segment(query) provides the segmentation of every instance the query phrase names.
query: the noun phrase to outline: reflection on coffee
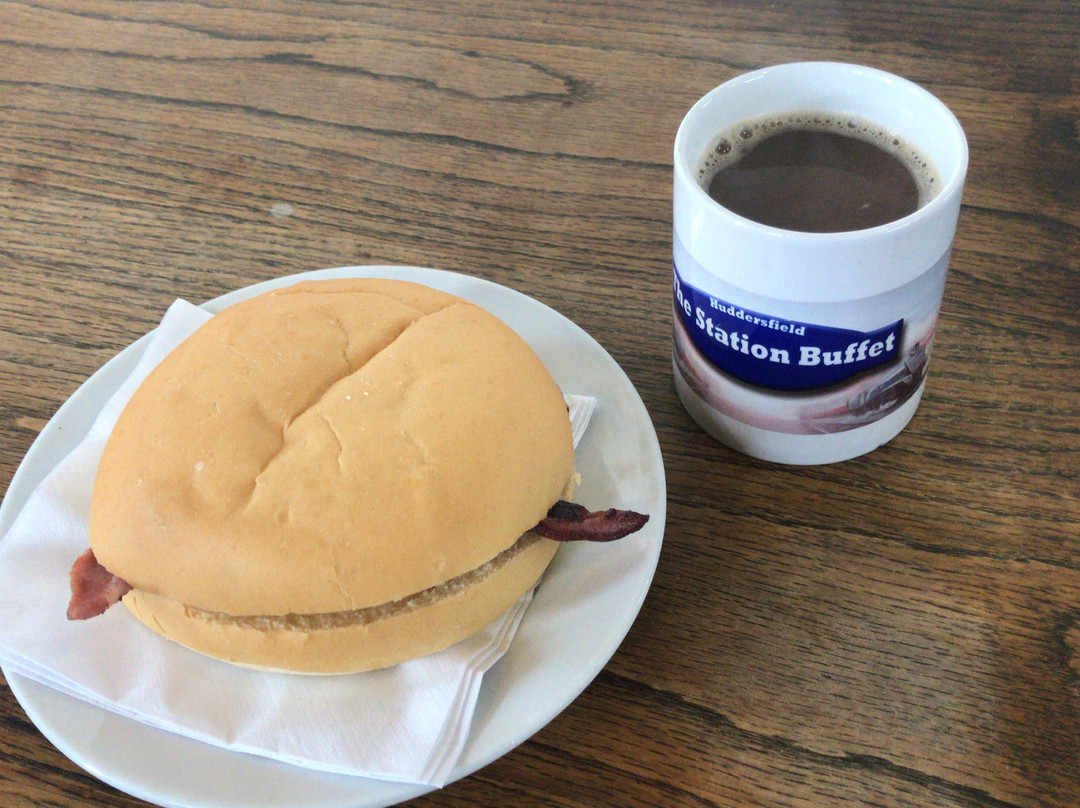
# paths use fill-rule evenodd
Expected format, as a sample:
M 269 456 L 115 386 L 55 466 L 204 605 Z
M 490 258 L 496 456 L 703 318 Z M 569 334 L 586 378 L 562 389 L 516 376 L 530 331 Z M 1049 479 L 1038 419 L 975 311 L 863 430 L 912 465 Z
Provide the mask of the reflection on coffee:
M 921 154 L 875 125 L 863 120 L 811 113 L 757 119 L 742 124 L 715 138 L 699 169 L 699 181 L 715 201 L 735 213 L 765 225 L 801 232 L 841 232 L 870 228 L 904 218 L 932 198 L 938 185 L 934 168 Z

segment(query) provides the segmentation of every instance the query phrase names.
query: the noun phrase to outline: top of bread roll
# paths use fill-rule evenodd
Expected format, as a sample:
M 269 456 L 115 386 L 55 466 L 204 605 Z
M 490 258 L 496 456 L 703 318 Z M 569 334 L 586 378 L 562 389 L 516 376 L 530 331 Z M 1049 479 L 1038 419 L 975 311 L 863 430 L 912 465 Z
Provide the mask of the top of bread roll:
M 574 473 L 569 419 L 561 392 L 533 350 L 504 323 L 480 307 L 455 296 L 413 283 L 376 279 L 303 282 L 246 300 L 218 313 L 166 357 L 137 390 L 120 417 L 104 451 L 94 485 L 89 539 L 100 564 L 138 589 L 198 608 L 238 615 L 303 614 L 358 609 L 401 598 L 476 568 L 509 546 L 544 517 Z

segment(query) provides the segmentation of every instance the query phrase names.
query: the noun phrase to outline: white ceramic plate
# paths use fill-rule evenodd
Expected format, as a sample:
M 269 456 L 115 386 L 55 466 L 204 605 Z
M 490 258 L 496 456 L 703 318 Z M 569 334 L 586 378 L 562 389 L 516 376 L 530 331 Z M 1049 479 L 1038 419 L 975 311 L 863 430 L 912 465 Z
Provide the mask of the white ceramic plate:
M 578 449 L 577 466 L 584 480 L 576 499 L 593 507 L 624 507 L 650 513 L 650 521 L 640 533 L 609 545 L 573 544 L 562 546 L 538 591 L 506 656 L 486 674 L 468 741 L 451 779 L 458 780 L 505 754 L 544 726 L 584 690 L 615 652 L 637 615 L 651 583 L 661 547 L 666 515 L 666 487 L 659 444 L 646 409 L 627 376 L 596 341 L 560 314 L 525 295 L 481 279 L 438 270 L 407 267 L 346 267 L 280 278 L 230 293 L 203 305 L 212 312 L 257 293 L 304 279 L 369 276 L 414 280 L 471 299 L 503 319 L 535 349 L 565 392 L 596 396 L 601 402 Z M 7 683 L 32 721 L 59 750 L 98 779 L 134 796 L 170 808 L 378 808 L 399 803 L 429 791 L 429 787 L 323 773 L 225 750 L 159 730 L 89 705 L 5 670 Z M 0 507 L 0 535 L 4 534 L 37 483 L 74 447 L 144 349 L 145 337 L 121 352 L 85 382 L 46 425 L 21 464 Z M 363 697 L 362 677 L 358 677 L 358 699 Z

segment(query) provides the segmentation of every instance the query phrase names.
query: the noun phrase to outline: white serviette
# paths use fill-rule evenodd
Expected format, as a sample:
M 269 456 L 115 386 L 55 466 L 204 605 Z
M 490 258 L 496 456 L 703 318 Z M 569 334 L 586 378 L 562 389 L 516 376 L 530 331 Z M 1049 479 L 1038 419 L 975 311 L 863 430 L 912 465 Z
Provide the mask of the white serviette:
M 109 400 L 83 441 L 47 475 L 33 492 L 0 544 L 0 662 L 5 668 L 96 705 L 151 725 L 233 750 L 269 757 L 320 770 L 435 786 L 446 784 L 467 737 L 483 674 L 505 653 L 530 601 L 531 591 L 491 626 L 448 650 L 384 670 L 344 676 L 300 676 L 252 671 L 213 660 L 157 636 L 120 607 L 88 621 L 67 621 L 64 612 L 70 595 L 68 569 L 88 545 L 87 522 L 93 478 L 104 444 L 125 403 L 146 374 L 174 347 L 212 315 L 184 301 L 172 304 L 132 373 Z M 568 396 L 576 446 L 591 416 L 596 399 Z

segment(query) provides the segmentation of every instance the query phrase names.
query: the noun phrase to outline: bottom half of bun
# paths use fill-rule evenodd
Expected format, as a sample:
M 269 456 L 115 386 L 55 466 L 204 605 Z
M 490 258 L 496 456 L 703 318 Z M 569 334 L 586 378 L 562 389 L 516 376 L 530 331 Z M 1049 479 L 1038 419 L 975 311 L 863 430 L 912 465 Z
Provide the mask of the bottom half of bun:
M 124 596 L 123 604 L 144 624 L 170 639 L 193 650 L 235 664 L 266 670 L 313 674 L 345 674 L 388 667 L 444 649 L 472 635 L 496 619 L 536 584 L 556 552 L 558 543 L 527 532 L 516 544 L 480 567 L 440 585 L 393 602 L 359 610 L 308 615 L 233 616 L 189 607 L 167 598 L 133 589 Z

